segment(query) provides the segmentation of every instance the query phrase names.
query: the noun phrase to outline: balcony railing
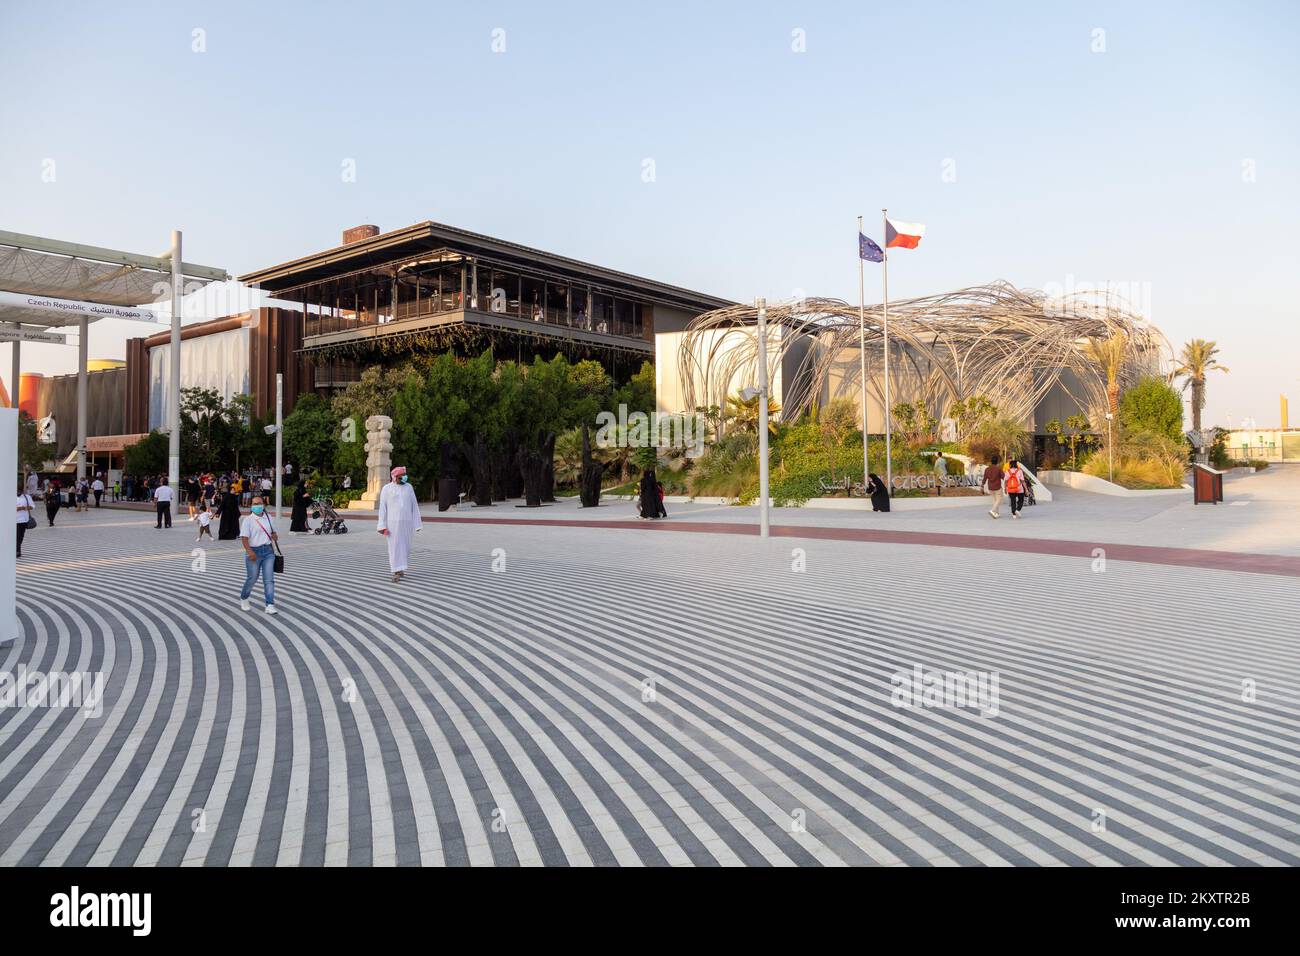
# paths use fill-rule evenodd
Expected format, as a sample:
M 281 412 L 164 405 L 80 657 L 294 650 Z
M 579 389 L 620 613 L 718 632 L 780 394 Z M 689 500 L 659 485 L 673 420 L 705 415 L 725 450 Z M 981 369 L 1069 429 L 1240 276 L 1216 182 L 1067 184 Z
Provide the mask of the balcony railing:
M 382 310 L 378 313 L 370 310 L 358 314 L 346 312 L 338 315 L 308 314 L 304 333 L 307 337 L 349 331 L 381 324 L 460 311 L 464 306 L 460 293 L 445 293 L 397 304 L 394 315 Z M 479 311 L 521 320 L 604 335 L 641 338 L 642 328 L 640 321 L 590 316 L 582 313 L 570 315 L 567 310 L 526 304 L 521 307 L 519 300 L 508 300 L 504 312 L 491 312 L 490 300 L 481 298 Z

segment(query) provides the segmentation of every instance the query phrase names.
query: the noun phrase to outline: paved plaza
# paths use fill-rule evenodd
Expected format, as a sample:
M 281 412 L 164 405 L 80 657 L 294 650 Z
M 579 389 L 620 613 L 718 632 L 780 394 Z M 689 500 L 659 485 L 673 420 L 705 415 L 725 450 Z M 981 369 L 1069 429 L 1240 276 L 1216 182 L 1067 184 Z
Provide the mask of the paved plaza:
M 676 506 L 667 523 L 629 523 L 631 504 L 614 502 L 595 513 L 611 527 L 572 527 L 572 503 L 529 513 L 506 506 L 425 523 L 407 580 L 390 583 L 383 540 L 359 517 L 346 537 L 283 536 L 288 570 L 278 578 L 278 617 L 238 609 L 243 554 L 236 542 L 196 542 L 189 523 L 158 532 L 150 516 L 126 509 L 67 515 L 28 534 L 18 572 L 19 640 L 0 649 L 0 671 L 104 673 L 103 709 L 33 706 L 0 708 L 0 863 L 31 865 L 793 865 L 1235 865 L 1300 863 L 1300 630 L 1294 576 L 1077 554 L 1034 554 L 1014 545 L 1039 538 L 1297 556 L 1300 468 L 1229 482 L 1227 504 L 1195 509 L 1183 499 L 1112 499 L 1066 490 L 1019 522 L 993 522 L 979 509 L 880 516 L 781 510 L 774 521 L 817 528 L 889 528 L 987 536 L 988 547 L 741 534 L 656 532 L 696 522 L 753 522 L 752 509 Z M 987 676 L 980 702 L 900 696 L 902 677 L 923 674 Z

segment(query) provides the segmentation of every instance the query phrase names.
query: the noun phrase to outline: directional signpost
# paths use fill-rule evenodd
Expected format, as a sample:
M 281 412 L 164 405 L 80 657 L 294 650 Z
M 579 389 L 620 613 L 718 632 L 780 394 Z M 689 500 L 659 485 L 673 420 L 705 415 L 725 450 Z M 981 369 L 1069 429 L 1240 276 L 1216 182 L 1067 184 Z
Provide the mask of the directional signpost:
M 38 342 L 42 343 L 67 345 L 66 334 L 40 331 L 33 329 L 17 329 L 11 326 L 0 326 L 0 343 L 11 342 Z

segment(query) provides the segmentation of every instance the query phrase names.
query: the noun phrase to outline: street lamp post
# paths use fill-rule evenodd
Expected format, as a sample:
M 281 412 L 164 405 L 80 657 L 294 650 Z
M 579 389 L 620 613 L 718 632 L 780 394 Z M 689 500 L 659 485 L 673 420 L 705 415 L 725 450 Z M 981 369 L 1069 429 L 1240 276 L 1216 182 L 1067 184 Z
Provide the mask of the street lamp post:
M 275 510 L 276 520 L 282 519 L 282 492 L 283 458 L 283 373 L 277 373 L 276 380 L 276 414 L 275 429 L 276 441 Z
M 760 536 L 765 538 L 769 536 L 769 466 L 768 419 L 768 384 L 766 330 L 766 307 L 765 298 L 759 297 L 755 302 L 757 313 L 758 360 L 758 387 L 759 473 L 760 523 Z
M 165 399 L 166 415 L 169 430 L 168 449 L 168 476 L 171 487 L 179 487 L 180 463 L 181 329 L 183 285 L 182 231 L 173 230 L 170 254 L 171 276 L 171 321 L 169 355 L 170 379 Z M 81 335 L 84 344 L 86 337 L 86 326 L 83 318 Z M 84 396 L 80 396 L 79 409 L 85 409 Z M 81 378 L 85 379 L 84 360 L 81 367 Z M 79 458 L 78 469 L 80 474 L 83 458 Z
M 1106 416 L 1108 427 L 1108 447 L 1109 469 L 1109 479 L 1113 484 L 1114 478 L 1113 469 L 1114 453 L 1113 430 L 1113 413 L 1107 411 Z

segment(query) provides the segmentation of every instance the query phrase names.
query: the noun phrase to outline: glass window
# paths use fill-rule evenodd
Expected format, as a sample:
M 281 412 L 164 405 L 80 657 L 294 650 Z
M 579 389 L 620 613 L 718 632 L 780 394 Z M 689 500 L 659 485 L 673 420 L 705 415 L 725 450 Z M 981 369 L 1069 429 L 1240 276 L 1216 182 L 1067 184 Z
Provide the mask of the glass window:
M 628 300 L 616 299 L 614 309 L 614 333 L 620 335 L 632 335 L 634 304 Z
M 521 281 L 521 298 L 522 318 L 540 322 L 545 320 L 544 310 L 545 302 L 545 283 L 540 280 L 527 277 L 523 277 Z
M 590 296 L 589 290 L 584 286 L 571 286 L 571 305 L 572 325 L 576 328 L 590 331 L 592 327 Z
M 569 288 L 567 283 L 561 283 L 547 282 L 546 320 L 552 324 L 569 325 Z
M 591 296 L 591 303 L 593 331 L 603 334 L 610 334 L 613 330 L 614 302 L 612 296 L 599 292 L 593 292 Z
M 476 267 L 477 287 L 476 291 L 477 299 L 471 299 L 470 307 L 484 311 L 491 311 L 491 306 L 493 285 L 492 280 L 492 271 L 490 267 L 480 265 Z M 476 295 L 473 286 L 470 291 L 471 296 Z
M 517 317 L 521 315 L 521 281 L 519 276 L 493 269 L 489 297 L 487 304 L 488 310 Z

